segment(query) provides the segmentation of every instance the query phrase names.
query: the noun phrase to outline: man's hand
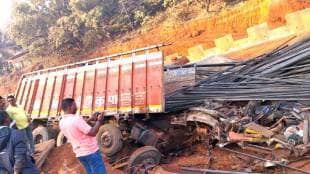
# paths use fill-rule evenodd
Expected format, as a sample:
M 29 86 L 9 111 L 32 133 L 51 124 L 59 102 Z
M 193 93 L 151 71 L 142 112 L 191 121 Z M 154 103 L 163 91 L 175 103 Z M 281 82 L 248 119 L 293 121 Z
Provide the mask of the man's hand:
M 100 113 L 102 114 L 99 114 L 96 120 L 96 123 L 95 124 L 87 135 L 92 136 L 96 136 L 97 132 L 98 134 L 99 129 L 101 126 L 104 120 L 104 113 Z
M 102 113 L 98 116 L 97 121 L 102 122 L 104 121 L 104 113 Z
M 96 113 L 93 113 L 89 119 L 88 118 L 87 122 L 93 121 L 97 121 L 98 120 L 98 116 L 101 114 L 98 112 L 94 112 Z

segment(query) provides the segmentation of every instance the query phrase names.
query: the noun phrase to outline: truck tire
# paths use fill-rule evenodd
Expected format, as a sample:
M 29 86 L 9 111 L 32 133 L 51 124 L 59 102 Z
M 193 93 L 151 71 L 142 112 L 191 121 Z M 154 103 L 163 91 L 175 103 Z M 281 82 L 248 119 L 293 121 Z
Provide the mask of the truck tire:
M 122 136 L 121 132 L 118 127 L 117 127 L 112 124 L 106 124 L 102 126 L 101 126 L 98 133 L 97 134 L 97 141 L 100 149 L 104 154 L 108 156 L 112 156 L 114 155 L 121 150 L 122 146 L 123 148 Z
M 161 158 L 162 155 L 161 154 L 158 150 L 158 149 L 153 146 L 145 146 L 140 148 L 139 148 L 132 153 L 129 158 L 128 162 L 128 166 L 127 170 L 129 174 L 141 174 L 148 173 L 148 171 L 158 165 L 159 165 Z
M 59 132 L 58 136 L 57 137 L 56 146 L 59 147 L 67 143 L 67 139 L 62 132 Z
M 34 143 L 37 144 L 41 143 L 45 141 L 48 141 L 49 139 L 49 135 L 48 130 L 47 128 L 42 126 L 39 126 L 33 130 L 33 135 Z

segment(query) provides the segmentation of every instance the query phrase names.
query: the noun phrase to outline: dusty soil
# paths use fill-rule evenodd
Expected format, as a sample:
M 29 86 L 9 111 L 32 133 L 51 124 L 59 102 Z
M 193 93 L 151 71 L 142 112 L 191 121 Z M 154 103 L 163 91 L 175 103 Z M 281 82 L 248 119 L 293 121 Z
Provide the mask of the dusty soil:
M 75 155 L 72 150 L 71 144 L 67 144 L 60 147 L 54 149 L 48 157 L 46 162 L 43 166 L 41 170 L 41 174 L 86 174 L 86 173 L 83 167 L 75 156 Z M 109 174 L 122 174 L 122 172 L 111 169 L 113 168 L 107 163 L 109 162 L 105 162 L 107 170 Z
M 18 83 L 20 76 L 21 78 L 22 73 L 17 72 L 14 74 L 9 74 L 2 76 L 1 75 L 0 82 L 0 95 L 5 95 L 13 93 L 15 93 L 15 91 L 17 88 Z
M 279 174 L 284 172 L 290 174 L 298 173 L 290 170 L 285 170 L 281 168 L 269 169 L 267 170 L 263 168 L 263 164 L 260 162 L 247 157 L 242 156 L 233 154 L 222 150 L 218 148 L 212 149 L 211 154 L 212 158 L 210 163 L 209 158 L 210 156 L 206 147 L 200 144 L 193 147 L 191 151 L 186 152 L 180 156 L 174 157 L 169 162 L 168 164 L 162 164 L 161 166 L 164 170 L 175 173 L 190 174 L 195 174 L 192 172 L 184 171 L 179 168 L 185 166 L 201 168 L 206 168 L 222 170 L 235 171 L 247 171 L 251 170 L 256 172 L 267 173 L 277 173 Z M 86 174 L 82 166 L 75 157 L 73 153 L 69 144 L 68 144 L 58 148 L 54 149 L 43 166 L 41 174 Z M 305 170 L 306 171 L 310 171 L 310 160 L 309 156 L 298 161 L 290 163 L 290 166 Z M 252 151 L 241 150 L 235 147 L 230 147 L 237 150 L 264 158 L 270 158 L 270 156 L 266 154 L 259 154 Z M 275 153 L 277 158 L 283 157 L 287 159 L 289 156 L 288 150 L 276 150 Z M 123 172 L 119 170 L 113 170 L 111 166 L 106 161 L 105 163 L 109 174 L 123 174 Z
M 305 8 L 309 8 L 310 6 L 310 1 L 308 0 L 272 0 L 270 6 L 269 14 L 268 17 L 268 21 L 267 21 L 270 28 L 275 28 L 285 24 L 286 21 L 284 16 L 289 13 L 300 10 Z
M 183 55 L 187 55 L 187 49 L 197 44 L 202 44 L 207 48 L 215 47 L 213 40 L 227 34 L 232 34 L 235 39 L 243 38 L 247 36 L 246 29 L 251 26 L 266 22 L 267 22 L 270 28 L 274 28 L 279 27 L 285 24 L 285 15 L 289 13 L 310 7 L 310 1 L 306 0 L 247 0 L 249 1 L 232 6 L 226 6 L 225 9 L 220 12 L 209 13 L 209 15 L 200 17 L 186 22 L 178 23 L 177 21 L 169 22 L 165 22 L 156 26 L 151 30 L 145 32 L 141 31 L 128 37 L 126 40 L 121 40 L 107 44 L 102 49 L 98 49 L 92 56 L 97 56 L 125 51 L 136 48 L 142 47 L 153 44 L 166 43 L 172 43 L 172 45 L 163 48 L 165 55 L 176 53 Z M 181 4 L 183 8 L 186 8 L 186 4 Z M 198 10 L 203 11 L 203 8 Z M 175 9 L 176 12 L 179 9 Z
M 310 160 L 308 157 L 307 159 L 292 163 L 290 166 L 297 168 L 302 169 L 309 172 L 310 170 Z M 295 172 L 291 171 L 286 173 L 295 174 L 299 174 L 299 172 Z M 277 172 L 280 173 L 284 173 L 281 171 Z
M 194 174 L 194 172 L 182 171 L 179 167 L 184 166 L 202 168 L 208 168 L 217 170 L 238 171 L 250 171 L 264 173 L 275 173 L 279 174 L 282 173 L 295 174 L 299 173 L 294 171 L 280 168 L 265 169 L 262 162 L 250 158 L 224 151 L 219 148 L 213 149 L 211 153 L 212 159 L 210 164 L 209 160 L 209 156 L 206 149 L 203 145 L 199 145 L 194 148 L 193 154 L 189 155 L 185 155 L 174 159 L 168 164 L 160 165 L 166 170 L 172 172 L 186 174 Z M 304 159 L 299 160 L 295 162 L 290 162 L 289 166 L 298 168 L 306 171 L 310 171 L 310 157 L 304 157 Z M 252 151 L 246 150 L 241 150 L 235 147 L 229 147 L 235 150 L 254 155 L 262 158 L 269 159 L 272 157 L 267 154 L 257 153 Z M 280 149 L 275 151 L 276 158 L 292 159 L 291 158 L 288 151 L 284 149 Z
M 207 150 L 203 145 L 199 145 L 194 149 L 193 154 L 189 155 L 182 156 L 174 159 L 171 163 L 164 165 L 163 166 L 164 169 L 174 172 L 179 173 L 189 174 L 194 172 L 188 172 L 180 170 L 180 166 L 184 166 L 202 168 L 206 168 L 210 167 L 211 169 L 230 170 L 240 170 L 248 168 L 253 161 L 247 158 L 240 158 L 235 155 L 230 154 L 217 148 L 216 148 L 211 151 L 211 154 L 212 158 L 210 163 L 209 159 L 210 155 L 209 156 Z

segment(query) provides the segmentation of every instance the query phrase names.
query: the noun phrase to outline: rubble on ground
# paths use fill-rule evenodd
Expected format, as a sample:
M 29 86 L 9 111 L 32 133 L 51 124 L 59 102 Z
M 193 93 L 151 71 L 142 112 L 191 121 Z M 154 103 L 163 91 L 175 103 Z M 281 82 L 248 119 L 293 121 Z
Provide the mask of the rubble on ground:
M 191 116 L 189 121 L 197 122 L 197 131 L 200 137 L 209 148 L 212 146 L 236 155 L 245 157 L 256 161 L 255 164 L 239 170 L 244 170 L 241 172 L 265 172 L 265 169 L 275 168 L 279 167 L 284 168 L 291 172 L 310 173 L 309 171 L 290 166 L 290 160 L 301 160 L 310 152 L 310 95 L 309 91 L 310 75 L 310 64 L 309 60 L 310 56 L 310 39 L 308 38 L 289 46 L 285 45 L 270 53 L 245 62 L 229 65 L 229 67 L 222 71 L 214 72 L 193 86 L 182 89 L 168 96 L 166 106 L 167 110 L 174 112 L 186 109 L 182 114 Z M 211 168 L 196 168 L 192 166 L 188 166 L 183 170 L 199 171 L 221 173 L 238 173 L 238 171 L 227 171 L 211 170 Z M 280 149 L 285 149 L 289 154 L 279 156 L 274 152 Z M 208 130 L 203 130 L 203 127 L 200 128 L 198 122 L 206 122 L 209 126 Z M 244 153 L 243 150 L 254 152 L 258 152 L 259 156 L 249 153 Z M 258 171 L 257 166 L 261 166 Z

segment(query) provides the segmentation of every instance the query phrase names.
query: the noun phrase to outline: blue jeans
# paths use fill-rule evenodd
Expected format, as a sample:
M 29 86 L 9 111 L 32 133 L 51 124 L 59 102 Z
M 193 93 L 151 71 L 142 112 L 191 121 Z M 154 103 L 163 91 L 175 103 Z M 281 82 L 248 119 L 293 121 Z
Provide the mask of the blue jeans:
M 22 174 L 40 174 L 39 170 L 35 164 L 36 163 L 33 163 L 26 165 L 26 167 L 22 168 L 21 173 Z
M 98 151 L 92 154 L 86 156 L 78 157 L 79 161 L 81 162 L 85 169 L 87 173 L 88 174 L 108 174 L 105 167 L 104 163 L 102 159 L 101 153 L 98 149 Z
M 30 124 L 27 128 L 23 129 L 25 131 L 28 142 L 30 147 L 30 152 L 32 156 L 35 152 L 35 148 L 33 136 L 32 131 L 32 127 Z

